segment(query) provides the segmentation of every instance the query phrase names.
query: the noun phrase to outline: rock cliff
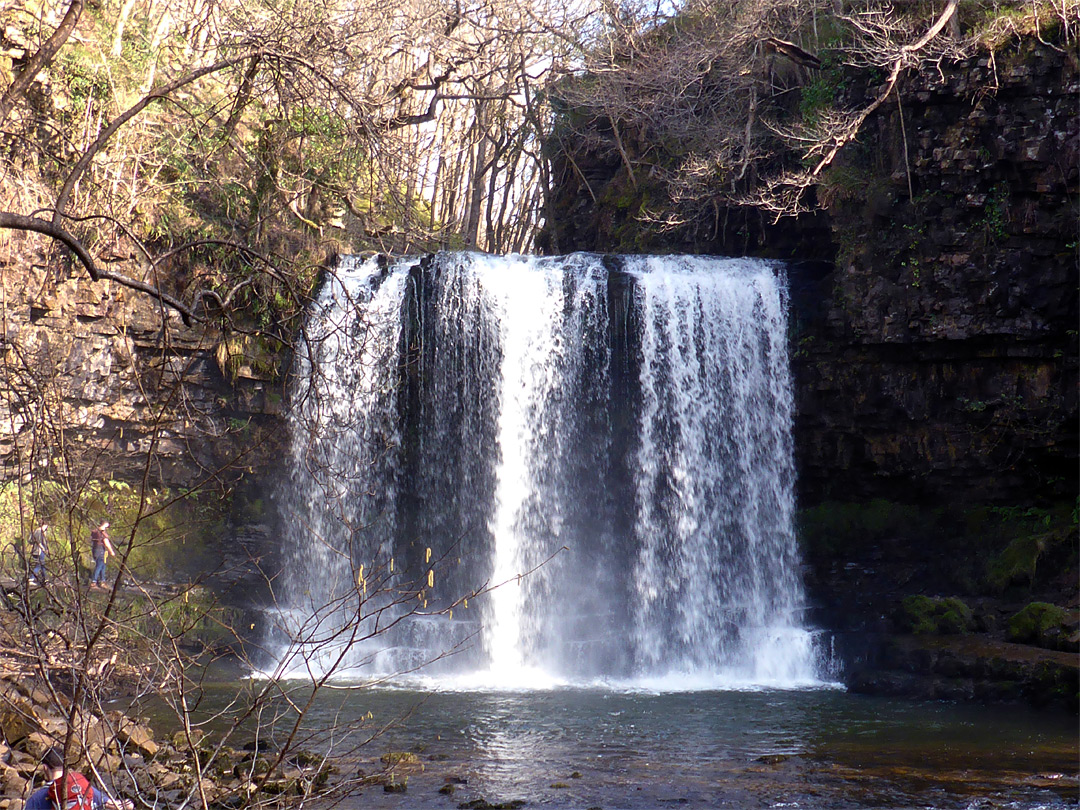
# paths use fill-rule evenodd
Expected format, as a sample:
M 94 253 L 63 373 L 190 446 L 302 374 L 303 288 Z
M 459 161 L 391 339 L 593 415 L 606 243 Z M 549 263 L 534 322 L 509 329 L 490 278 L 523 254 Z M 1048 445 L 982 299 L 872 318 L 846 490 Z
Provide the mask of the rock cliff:
M 846 148 L 815 190 L 821 211 L 773 224 L 759 210 L 731 209 L 718 213 L 715 228 L 693 226 L 659 235 L 628 227 L 629 210 L 611 202 L 627 191 L 619 160 L 590 160 L 592 146 L 570 158 L 580 171 L 564 172 L 547 241 L 564 250 L 748 253 L 789 259 L 794 313 L 793 345 L 798 409 L 796 436 L 802 502 L 807 506 L 829 499 L 970 500 L 1020 502 L 1036 497 L 1071 497 L 1077 491 L 1077 268 L 1078 174 L 1077 62 L 1066 48 L 1029 37 L 960 61 L 936 63 L 903 76 L 894 95 L 868 120 L 857 142 Z M 869 72 L 847 69 L 835 87 L 852 109 L 864 105 L 878 90 Z
M 900 101 L 881 107 L 858 145 L 832 172 L 819 192 L 827 207 L 834 260 L 791 265 L 794 364 L 798 407 L 796 437 L 802 505 L 805 525 L 830 513 L 832 547 L 807 542 L 808 586 L 824 625 L 836 631 L 852 690 L 951 699 L 1012 700 L 1077 707 L 1076 522 L 1054 503 L 1073 501 L 1077 492 L 1077 332 L 1078 78 L 1076 60 L 1052 45 L 1026 39 L 1017 46 L 917 72 L 903 81 Z M 1062 606 L 1069 654 L 1019 645 L 1007 625 L 1036 599 Z M 906 598 L 957 599 L 975 618 L 960 629 L 923 628 L 909 633 Z M 846 509 L 860 516 L 846 528 L 835 520 Z M 1023 575 L 1015 566 L 1021 548 L 1029 549 Z
M 1036 494 L 1069 497 L 1077 490 L 1077 171 L 1080 143 L 1075 105 L 1078 81 L 1075 61 L 1051 47 L 1030 40 L 1014 52 L 976 56 L 940 71 L 930 67 L 906 81 L 901 102 L 882 110 L 866 133 L 866 145 L 841 168 L 860 178 L 857 190 L 837 191 L 829 210 L 837 253 L 835 265 L 814 279 L 796 269 L 796 370 L 799 388 L 799 457 L 805 497 L 906 497 L 1019 501 Z
M 176 314 L 156 306 L 153 299 L 106 282 L 95 283 L 54 256 L 20 254 L 13 263 L 0 267 L 0 367 L 5 395 L 0 401 L 0 460 L 6 480 L 30 474 L 45 478 L 72 476 L 140 480 L 145 473 L 153 483 L 185 488 L 216 480 L 231 481 L 263 464 L 276 451 L 276 417 L 281 399 L 279 384 L 253 371 L 238 349 L 214 327 L 185 328 Z

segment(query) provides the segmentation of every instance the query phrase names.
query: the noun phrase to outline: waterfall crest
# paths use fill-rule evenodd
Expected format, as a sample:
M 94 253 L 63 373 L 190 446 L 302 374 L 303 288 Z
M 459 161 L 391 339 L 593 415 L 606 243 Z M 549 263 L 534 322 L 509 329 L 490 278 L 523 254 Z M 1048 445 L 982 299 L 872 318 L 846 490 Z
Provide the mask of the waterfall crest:
M 749 684 L 804 685 L 817 681 L 812 636 L 801 625 L 802 594 L 793 526 L 792 402 L 787 350 L 786 291 L 780 269 L 759 260 L 688 257 L 495 257 L 466 253 L 392 262 L 345 260 L 325 285 L 308 321 L 290 391 L 291 449 L 277 502 L 285 554 L 277 626 L 280 670 L 301 674 L 344 666 L 351 675 L 380 676 L 420 671 L 441 678 L 476 672 L 504 687 L 561 680 L 646 682 L 675 677 L 712 686 Z

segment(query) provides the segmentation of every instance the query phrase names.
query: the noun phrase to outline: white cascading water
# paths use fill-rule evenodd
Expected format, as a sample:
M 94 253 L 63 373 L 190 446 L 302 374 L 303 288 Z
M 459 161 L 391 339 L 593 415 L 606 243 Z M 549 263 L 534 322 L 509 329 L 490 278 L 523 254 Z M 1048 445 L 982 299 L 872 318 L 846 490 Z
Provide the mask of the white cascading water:
M 534 494 L 532 464 L 538 444 L 544 440 L 541 431 L 545 400 L 556 388 L 563 357 L 556 325 L 563 309 L 563 296 L 558 277 L 538 269 L 534 264 L 522 260 L 504 267 L 482 266 L 480 273 L 484 292 L 491 297 L 500 328 L 502 356 L 497 442 L 499 457 L 494 513 L 490 528 L 495 540 L 492 579 L 495 584 L 507 583 L 493 591 L 486 640 L 494 675 L 510 677 L 526 666 L 523 644 L 524 589 L 514 580 L 527 568 L 524 554 L 529 538 L 520 523 L 521 508 Z
M 634 634 L 646 671 L 655 671 L 674 661 L 690 671 L 700 671 L 719 661 L 728 661 L 728 675 L 752 682 L 792 681 L 806 676 L 806 638 L 795 618 L 801 599 L 793 525 L 792 403 L 788 367 L 786 303 L 776 275 L 758 262 L 732 260 L 718 273 L 715 260 L 685 257 L 675 261 L 654 257 L 632 261 L 642 320 L 640 381 L 643 393 L 636 475 L 638 552 L 635 572 Z
M 322 293 L 308 318 L 298 347 L 290 389 L 290 449 L 277 499 L 283 572 L 275 586 L 275 603 L 281 607 L 270 648 L 279 649 L 287 641 L 278 666 L 282 672 L 321 672 L 338 664 L 342 644 L 358 641 L 347 632 L 356 567 L 352 551 L 359 542 L 389 556 L 396 512 L 392 482 L 397 438 L 397 359 L 401 328 L 401 302 L 406 278 L 398 273 L 383 280 L 377 264 L 346 258 L 323 287 Z
M 292 452 L 278 500 L 285 559 L 275 640 L 280 671 L 378 676 L 420 672 L 512 688 L 554 682 L 606 682 L 692 686 L 809 685 L 818 680 L 811 634 L 801 626 L 802 595 L 793 529 L 792 403 L 787 351 L 786 290 L 776 267 L 756 260 L 683 257 L 493 257 L 476 254 L 451 254 L 390 264 L 343 262 L 313 310 L 291 392 Z M 468 604 L 461 597 L 497 585 Z

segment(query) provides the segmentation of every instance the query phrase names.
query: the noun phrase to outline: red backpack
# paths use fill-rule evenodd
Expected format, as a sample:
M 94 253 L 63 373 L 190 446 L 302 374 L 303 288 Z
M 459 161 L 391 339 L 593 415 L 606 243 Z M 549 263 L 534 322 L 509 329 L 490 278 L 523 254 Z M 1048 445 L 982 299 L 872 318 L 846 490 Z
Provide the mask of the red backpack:
M 47 794 L 52 806 L 58 810 L 92 810 L 92 792 L 88 780 L 80 772 L 68 771 L 65 776 L 55 780 L 51 783 Z M 62 784 L 66 782 L 66 797 L 62 799 L 60 795 Z

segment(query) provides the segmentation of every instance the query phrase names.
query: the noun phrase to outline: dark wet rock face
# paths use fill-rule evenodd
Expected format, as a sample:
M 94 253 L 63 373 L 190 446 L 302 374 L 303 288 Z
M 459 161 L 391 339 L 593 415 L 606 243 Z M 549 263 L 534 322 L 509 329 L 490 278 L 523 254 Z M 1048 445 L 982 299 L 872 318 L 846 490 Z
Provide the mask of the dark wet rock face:
M 793 359 L 797 391 L 796 450 L 803 512 L 832 516 L 817 537 L 807 537 L 808 589 L 826 626 L 836 630 L 847 683 L 856 691 L 939 699 L 1026 703 L 1077 710 L 1077 660 L 1043 648 L 1067 649 L 1076 621 L 1077 528 L 1074 514 L 1077 480 L 1077 265 L 1076 242 L 1078 124 L 1072 102 L 1078 83 L 1075 64 L 1035 42 L 990 62 L 984 56 L 906 80 L 902 101 L 914 198 L 909 196 L 899 109 L 894 105 L 874 119 L 863 154 L 852 156 L 848 169 L 862 173 L 868 194 L 830 202 L 836 263 L 792 265 Z M 1020 615 L 1025 605 L 1044 600 L 1058 611 Z
M 946 638 L 921 636 L 892 637 L 880 645 L 873 656 L 853 667 L 847 680 L 849 688 L 855 692 L 917 697 L 934 700 L 979 700 L 985 702 L 1025 702 L 1042 707 L 1067 707 L 1077 711 L 1078 662 L 1075 654 L 1048 651 L 1001 642 L 982 635 Z
M 1078 124 L 1073 101 L 1078 81 L 1075 65 L 1053 49 L 1031 42 L 991 63 L 985 54 L 949 67 L 942 75 L 929 69 L 906 80 L 902 103 L 907 139 L 902 139 L 899 109 L 894 105 L 874 119 L 863 154 L 852 155 L 847 169 L 864 177 L 868 195 L 839 199 L 829 205 L 837 261 L 830 271 L 800 266 L 793 268 L 792 290 L 797 324 L 794 351 L 798 391 L 797 450 L 804 501 L 882 497 L 906 500 L 1023 500 L 1033 495 L 1074 497 L 1077 478 L 1077 192 Z M 914 197 L 908 197 L 908 162 Z

